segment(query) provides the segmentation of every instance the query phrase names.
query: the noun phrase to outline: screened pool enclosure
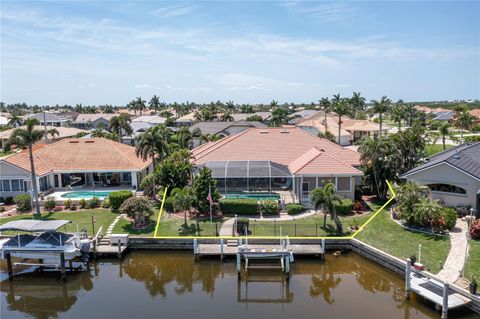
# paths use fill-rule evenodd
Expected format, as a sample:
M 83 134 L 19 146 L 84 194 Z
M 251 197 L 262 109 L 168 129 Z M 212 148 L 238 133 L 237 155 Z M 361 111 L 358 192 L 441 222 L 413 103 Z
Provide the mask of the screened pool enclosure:
M 212 176 L 217 180 L 217 188 L 221 193 L 226 194 L 234 192 L 264 192 L 287 191 L 292 189 L 293 182 L 293 178 L 287 166 L 269 161 L 210 161 L 197 167 L 199 168 L 207 166 L 212 172 Z

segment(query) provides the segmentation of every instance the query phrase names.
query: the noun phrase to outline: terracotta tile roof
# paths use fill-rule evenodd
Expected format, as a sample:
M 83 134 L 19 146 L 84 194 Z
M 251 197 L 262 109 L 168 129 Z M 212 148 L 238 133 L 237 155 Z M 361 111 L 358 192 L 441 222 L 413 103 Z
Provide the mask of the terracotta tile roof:
M 480 109 L 472 109 L 474 110 L 470 110 L 469 112 L 471 115 L 476 117 L 476 118 L 480 119 Z
M 134 147 L 103 138 L 79 139 L 64 139 L 55 143 L 49 144 L 34 151 L 34 159 L 36 174 L 40 176 L 55 171 L 110 171 L 133 170 L 142 170 L 151 164 L 151 159 L 146 161 L 136 156 Z M 30 171 L 30 167 L 28 149 L 21 152 L 1 159 L 26 171 Z
M 352 165 L 359 166 L 360 162 L 360 154 L 356 152 L 342 147 L 325 139 L 318 138 L 299 128 L 291 127 L 285 127 L 281 128 L 272 128 L 250 129 L 237 134 L 226 137 L 216 142 L 205 144 L 191 151 L 197 164 L 201 164 L 209 161 L 222 160 L 265 160 L 274 162 L 285 165 L 293 164 L 292 169 L 299 167 L 301 162 L 300 157 L 305 156 L 304 161 L 308 161 L 310 154 L 306 154 L 314 148 L 324 151 L 327 156 L 321 159 L 329 157 L 328 161 L 336 160 L 348 166 Z M 337 163 L 338 167 L 342 166 Z
M 363 175 L 363 173 L 357 169 L 329 155 L 324 150 L 314 147 L 288 165 L 289 170 L 293 174 L 317 174 L 321 172 L 324 172 L 329 175 L 333 174 L 337 175 L 341 174 L 350 175 Z
M 60 139 L 68 137 L 72 137 L 82 132 L 88 133 L 87 131 L 71 127 L 62 127 L 46 126 L 47 130 L 54 129 L 55 129 L 59 132 L 59 136 L 55 136 L 55 139 Z M 1 131 L 0 134 L 0 139 L 8 139 L 13 131 L 15 129 L 8 129 L 10 130 Z M 40 130 L 44 131 L 44 126 L 42 125 L 36 125 L 35 128 L 36 130 Z M 50 139 L 52 138 L 49 134 L 48 138 Z M 26 126 L 22 126 L 23 129 Z
M 376 123 L 369 120 L 358 120 L 343 116 L 342 119 L 341 132 L 342 136 L 347 135 L 355 131 L 379 131 L 379 124 Z M 315 114 L 310 116 L 303 119 L 297 120 L 295 123 L 300 126 L 311 126 L 316 127 L 319 131 L 324 131 L 324 111 L 319 111 Z M 327 122 L 329 131 L 336 136 L 338 136 L 338 117 L 335 113 L 331 112 L 327 114 Z M 389 126 L 383 125 L 383 130 L 388 130 Z

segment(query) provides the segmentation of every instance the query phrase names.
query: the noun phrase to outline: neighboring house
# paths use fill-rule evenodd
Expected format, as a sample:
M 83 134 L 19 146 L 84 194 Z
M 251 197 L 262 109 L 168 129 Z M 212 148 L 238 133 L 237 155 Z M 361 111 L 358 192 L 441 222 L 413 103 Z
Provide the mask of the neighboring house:
M 234 135 L 228 136 L 218 141 L 204 144 L 192 150 L 194 164 L 198 167 L 208 166 L 212 171 L 213 176 L 217 181 L 217 189 L 224 194 L 239 192 L 275 192 L 281 195 L 286 201 L 300 202 L 310 205 L 310 191 L 331 182 L 335 184 L 339 193 L 343 196 L 354 199 L 354 192 L 363 174 L 358 168 L 360 164 L 360 154 L 342 147 L 330 141 L 316 137 L 299 128 L 293 127 L 281 128 L 252 128 Z
M 369 120 L 360 120 L 352 119 L 346 116 L 342 116 L 342 121 L 340 129 L 340 146 L 346 146 L 351 145 L 364 136 L 378 136 L 379 129 L 380 125 Z M 306 118 L 294 119 L 293 123 L 298 127 L 303 129 L 316 136 L 320 132 L 325 133 L 325 113 L 322 111 L 316 111 L 314 114 Z M 329 112 L 327 115 L 327 127 L 329 132 L 335 137 L 335 141 L 337 141 L 339 132 L 338 128 L 339 117 L 333 112 Z M 387 134 L 390 128 L 383 124 L 382 131 L 383 134 Z
M 75 121 L 71 122 L 71 126 L 83 129 L 98 128 L 99 126 L 108 127 L 109 122 L 111 118 L 119 114 L 96 113 L 94 114 L 79 114 Z
M 480 142 L 475 143 L 467 143 L 445 151 L 429 158 L 426 163 L 417 167 L 402 175 L 401 178 L 408 180 L 416 181 L 422 185 L 428 186 L 432 191 L 433 198 L 440 200 L 445 206 L 454 207 L 468 205 L 480 211 Z
M 153 126 L 160 124 L 164 124 L 166 120 L 166 118 L 154 115 L 143 115 L 132 119 L 132 123 L 137 122 L 147 123 Z
M 253 113 L 236 113 L 232 114 L 234 121 L 246 121 L 248 117 L 255 116 L 253 115 L 259 116 L 262 118 L 262 122 L 268 125 L 271 117 L 271 112 L 257 112 Z
M 124 135 L 123 137 L 122 135 L 122 143 L 124 144 L 131 145 L 135 145 L 135 141 L 138 136 L 139 135 L 143 133 L 149 128 L 155 126 L 155 125 L 150 123 L 144 122 L 140 122 L 132 121 L 130 125 L 132 127 L 133 133 L 132 135 L 128 136 Z
M 40 125 L 44 125 L 56 127 L 62 127 L 69 126 L 69 124 L 72 120 L 73 119 L 66 116 L 54 113 L 51 113 L 45 112 L 43 113 L 39 113 L 29 114 L 24 117 L 27 118 L 33 118 L 37 119 Z
M 480 109 L 472 109 L 474 110 L 470 110 L 469 113 L 476 118 L 476 122 L 479 123 L 480 123 Z
M 79 129 L 70 127 L 59 127 L 47 126 L 45 130 L 56 129 L 60 135 L 55 135 L 55 138 L 50 135 L 46 135 L 49 142 L 58 141 L 64 139 L 64 138 L 75 137 L 79 134 L 83 133 L 87 134 L 88 132 L 84 130 Z M 5 130 L 0 132 L 0 143 L 3 150 L 3 148 L 5 143 L 9 138 L 14 129 Z M 35 129 L 44 131 L 45 127 L 42 125 L 36 125 Z M 41 143 L 45 143 L 45 138 L 38 142 Z M 25 129 L 25 126 L 20 127 Z
M 153 168 L 151 159 L 146 161 L 136 156 L 134 147 L 106 139 L 100 138 L 92 139 L 66 139 L 47 145 L 37 145 L 34 149 L 34 160 L 38 191 L 44 193 L 50 192 L 56 189 L 63 190 L 68 186 L 72 188 L 90 186 L 94 184 L 105 186 L 126 185 L 136 189 L 145 175 Z M 24 150 L 18 153 L 0 159 L 0 191 L 1 197 L 14 196 L 26 192 L 30 192 L 32 188 L 29 155 L 28 150 Z
M 187 114 L 183 116 L 182 116 L 175 120 L 175 125 L 178 127 L 186 126 L 189 127 L 193 125 L 196 122 L 195 117 L 195 112 L 191 112 Z
M 8 118 L 4 116 L 1 116 L 0 114 L 0 126 L 8 125 Z
M 435 117 L 432 119 L 438 121 L 443 121 L 451 123 L 454 119 L 454 112 L 452 111 L 443 111 L 439 112 L 435 112 Z
M 318 112 L 318 110 L 313 110 L 309 109 L 307 110 L 303 110 L 292 113 L 291 115 L 293 118 L 290 122 L 291 124 L 295 124 L 296 122 L 301 120 L 305 118 L 309 118 L 317 114 Z
M 226 122 L 201 122 L 197 123 L 190 127 L 190 132 L 194 133 L 199 130 L 203 136 L 207 134 L 212 136 L 215 135 L 221 138 L 231 135 L 236 134 L 251 128 L 263 128 L 268 126 L 260 122 L 254 121 L 248 121 Z M 200 145 L 201 141 L 199 135 L 194 135 L 193 138 L 193 147 Z

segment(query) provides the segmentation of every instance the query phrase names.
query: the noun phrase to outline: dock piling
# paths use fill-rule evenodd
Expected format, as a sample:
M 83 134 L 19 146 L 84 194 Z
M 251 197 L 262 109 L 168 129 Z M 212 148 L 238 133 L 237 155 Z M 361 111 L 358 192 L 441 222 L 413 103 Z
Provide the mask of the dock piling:
M 63 251 L 60 254 L 60 260 L 61 276 L 62 280 L 66 281 L 66 277 L 65 262 L 65 255 Z
M 121 244 L 121 240 L 119 239 L 117 240 L 118 250 L 118 258 L 120 259 L 122 257 Z
M 444 319 L 446 319 L 448 316 L 448 295 L 449 285 L 448 283 L 444 283 L 443 292 L 442 312 L 441 318 Z
M 220 258 L 223 262 L 224 255 L 223 257 L 224 247 L 224 240 L 222 239 L 220 239 Z
M 195 259 L 196 260 L 198 260 L 197 249 L 197 240 L 198 239 L 194 238 L 193 243 L 193 251 Z
M 239 280 L 241 277 L 241 256 L 238 252 L 236 255 L 236 262 L 237 274 Z
M 5 255 L 7 262 L 8 271 L 9 281 L 12 281 L 13 279 L 13 271 L 11 257 L 11 255 L 8 251 Z
M 410 298 L 411 282 L 410 284 L 411 276 L 411 260 L 409 257 L 407 260 L 406 268 L 405 289 L 405 295 L 406 299 L 408 299 Z
M 326 242 L 324 238 L 321 241 L 321 258 L 325 258 L 324 257 L 326 250 Z

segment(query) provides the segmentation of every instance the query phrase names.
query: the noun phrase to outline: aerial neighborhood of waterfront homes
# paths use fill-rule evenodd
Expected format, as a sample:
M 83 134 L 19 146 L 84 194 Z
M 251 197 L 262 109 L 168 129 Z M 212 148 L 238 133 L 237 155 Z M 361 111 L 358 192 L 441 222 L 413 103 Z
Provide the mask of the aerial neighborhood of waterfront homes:
M 447 103 L 422 105 L 400 101 L 394 103 L 386 97 L 368 103 L 356 92 L 352 98 L 322 98 L 319 103 L 295 104 L 239 105 L 217 102 L 204 105 L 159 103 L 158 97 L 151 98 L 149 110 L 142 97 L 130 102 L 127 108 L 70 106 L 41 108 L 22 105 L 2 105 L 0 138 L 2 149 L 0 160 L 1 219 L 0 230 L 30 231 L 36 227 L 52 230 L 68 223 L 65 216 L 86 233 L 89 253 L 123 256 L 129 244 L 138 237 L 163 238 L 195 237 L 195 254 L 224 254 L 223 244 L 198 244 L 201 237 L 218 238 L 266 237 L 339 238 L 384 251 L 391 258 L 420 258 L 412 263 L 420 271 L 427 270 L 433 273 L 420 278 L 407 276 L 412 282 L 412 290 L 429 299 L 431 290 L 413 290 L 429 282 L 456 284 L 461 294 L 451 300 L 457 304 L 478 306 L 475 274 L 480 271 L 480 126 L 479 103 Z M 234 248 L 240 259 L 257 258 L 281 258 L 283 271 L 287 273 L 290 266 L 285 254 L 326 254 L 325 250 L 318 245 L 270 247 L 266 244 L 262 250 Z M 86 246 L 77 245 L 73 255 L 64 256 L 71 261 L 85 253 Z M 0 249 L 19 249 L 13 241 L 0 241 Z M 442 294 L 437 295 L 432 302 L 442 306 Z M 44 220 L 39 224 L 24 223 L 32 218 Z M 50 243 L 40 247 L 52 254 Z M 369 220 L 366 228 L 360 226 Z M 99 232 L 108 229 L 104 236 Z

